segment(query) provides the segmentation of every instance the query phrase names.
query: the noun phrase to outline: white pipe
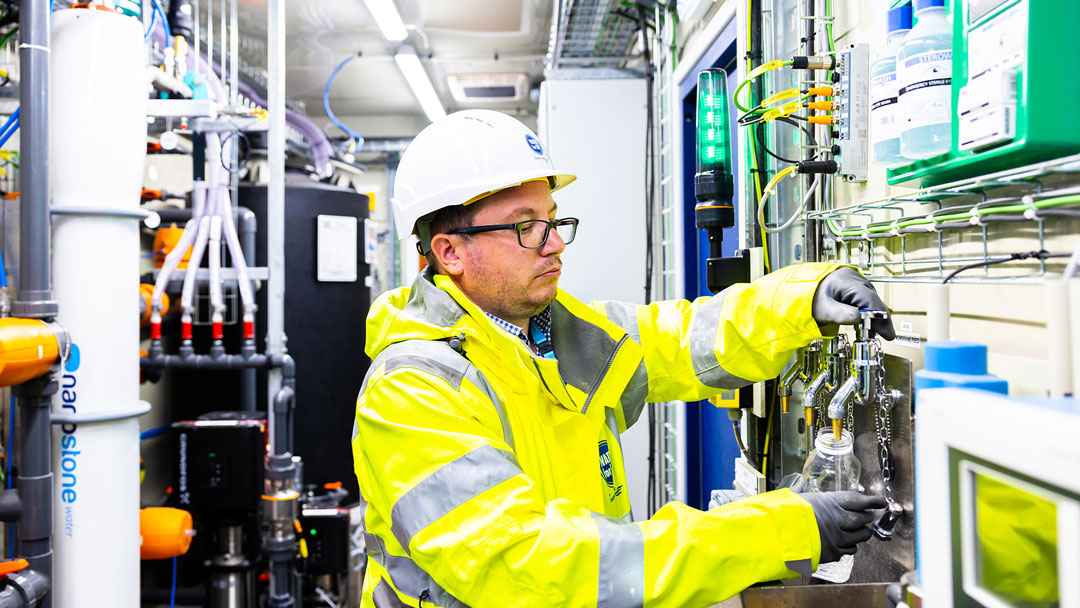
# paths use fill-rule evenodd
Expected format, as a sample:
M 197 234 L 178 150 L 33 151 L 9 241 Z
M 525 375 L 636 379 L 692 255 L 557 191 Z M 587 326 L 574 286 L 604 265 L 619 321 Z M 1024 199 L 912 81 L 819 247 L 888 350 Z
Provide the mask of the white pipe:
M 1049 367 L 1049 393 L 1052 398 L 1060 398 L 1072 392 L 1071 380 L 1070 315 L 1068 283 L 1062 280 L 1047 279 L 1045 283 L 1047 303 L 1047 331 L 1048 337 L 1047 352 Z
M 1070 324 L 1070 332 L 1072 371 L 1072 385 L 1074 398 L 1080 390 L 1080 281 L 1069 281 L 1067 285 L 1069 301 L 1068 309 L 1071 315 Z
M 209 257 L 209 285 L 212 316 L 212 322 L 217 325 L 223 322 L 224 305 L 221 280 L 220 267 L 221 245 L 221 230 L 222 226 L 220 216 L 215 215 L 210 218 Z
M 927 341 L 942 341 L 950 339 L 950 311 L 949 286 L 944 284 L 932 283 L 927 285 Z
M 233 266 L 236 268 L 241 300 L 245 317 L 254 313 L 256 305 L 253 292 L 253 288 L 248 269 L 238 237 L 236 226 L 232 216 L 231 196 L 229 192 L 225 190 L 222 194 L 218 212 L 222 220 L 225 238 L 230 254 Z
M 181 302 L 181 306 L 184 322 L 190 323 L 194 308 L 193 304 L 195 281 L 197 270 L 201 264 L 203 254 L 206 248 L 210 233 L 210 215 L 203 215 L 198 222 L 198 232 L 188 265 L 183 284 Z
M 109 217 L 59 216 L 53 218 L 52 260 L 55 296 L 60 312 L 57 319 L 72 336 L 72 350 L 61 371 L 52 413 L 73 416 L 76 420 L 52 426 L 54 506 L 52 514 L 54 561 L 50 602 L 56 607 L 94 605 L 121 608 L 139 607 L 139 419 L 133 418 L 87 424 L 76 421 L 109 413 L 139 411 L 139 327 L 132 321 L 139 311 L 135 295 L 139 280 L 139 225 L 135 220 Z M 51 200 L 55 206 L 107 209 L 128 213 L 139 209 L 147 137 L 145 68 L 146 56 L 141 23 L 127 16 L 99 10 L 68 9 L 52 12 L 49 102 Z M 106 565 L 115 584 L 103 584 L 99 565 Z M 176 250 L 180 257 L 186 246 Z

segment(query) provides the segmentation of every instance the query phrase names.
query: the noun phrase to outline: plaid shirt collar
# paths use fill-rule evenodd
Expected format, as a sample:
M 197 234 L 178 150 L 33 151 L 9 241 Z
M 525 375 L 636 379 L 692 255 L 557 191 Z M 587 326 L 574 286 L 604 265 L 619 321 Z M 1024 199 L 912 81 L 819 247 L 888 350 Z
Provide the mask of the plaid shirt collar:
M 522 341 L 531 351 L 533 344 L 525 328 L 521 328 L 485 311 L 484 313 L 496 326 Z M 530 323 L 535 323 L 548 341 L 551 341 L 551 323 L 550 306 L 538 314 L 530 319 Z

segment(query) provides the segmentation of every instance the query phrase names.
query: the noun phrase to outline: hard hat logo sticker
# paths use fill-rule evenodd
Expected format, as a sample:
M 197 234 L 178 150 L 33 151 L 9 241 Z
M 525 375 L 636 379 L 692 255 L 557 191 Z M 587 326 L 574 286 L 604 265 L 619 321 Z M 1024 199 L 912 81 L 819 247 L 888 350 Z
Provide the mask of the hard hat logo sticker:
M 525 137 L 526 141 L 531 149 L 539 156 L 543 156 L 544 153 L 542 145 L 538 139 L 531 134 L 526 134 Z

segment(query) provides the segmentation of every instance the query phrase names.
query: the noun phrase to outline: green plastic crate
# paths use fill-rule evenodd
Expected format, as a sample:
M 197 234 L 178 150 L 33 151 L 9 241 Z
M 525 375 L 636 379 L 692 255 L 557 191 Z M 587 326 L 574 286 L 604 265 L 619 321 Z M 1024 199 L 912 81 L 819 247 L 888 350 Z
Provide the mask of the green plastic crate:
M 981 175 L 1080 152 L 1080 123 L 1072 112 L 1072 105 L 1080 95 L 1080 81 L 1072 73 L 1072 66 L 1080 56 L 1080 35 L 1076 32 L 1080 19 L 1080 3 L 1075 0 L 1006 0 L 987 10 L 994 0 L 961 0 L 952 2 L 954 40 L 952 94 L 954 116 L 952 128 L 952 149 L 949 153 L 888 171 L 888 182 L 892 185 L 916 180 L 923 187 Z M 1002 16 L 1017 5 L 1027 14 L 1026 55 L 1017 68 L 1017 95 L 1015 136 L 1011 141 L 980 150 L 959 151 L 957 111 L 960 89 L 968 83 L 968 34 L 972 30 Z M 972 7 L 979 7 L 986 12 L 973 18 Z

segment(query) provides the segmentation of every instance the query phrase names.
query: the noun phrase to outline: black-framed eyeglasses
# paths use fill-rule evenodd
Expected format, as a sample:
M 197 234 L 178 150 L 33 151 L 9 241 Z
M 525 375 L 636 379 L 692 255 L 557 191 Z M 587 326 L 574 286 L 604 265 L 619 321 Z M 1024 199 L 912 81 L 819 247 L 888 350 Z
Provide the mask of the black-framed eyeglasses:
M 547 240 L 553 227 L 565 244 L 569 244 L 574 240 L 579 220 L 575 218 L 563 218 L 549 221 L 540 219 L 527 220 L 510 224 L 471 226 L 450 231 L 446 234 L 474 234 L 502 230 L 515 230 L 521 246 L 528 249 L 535 249 L 543 247 Z

